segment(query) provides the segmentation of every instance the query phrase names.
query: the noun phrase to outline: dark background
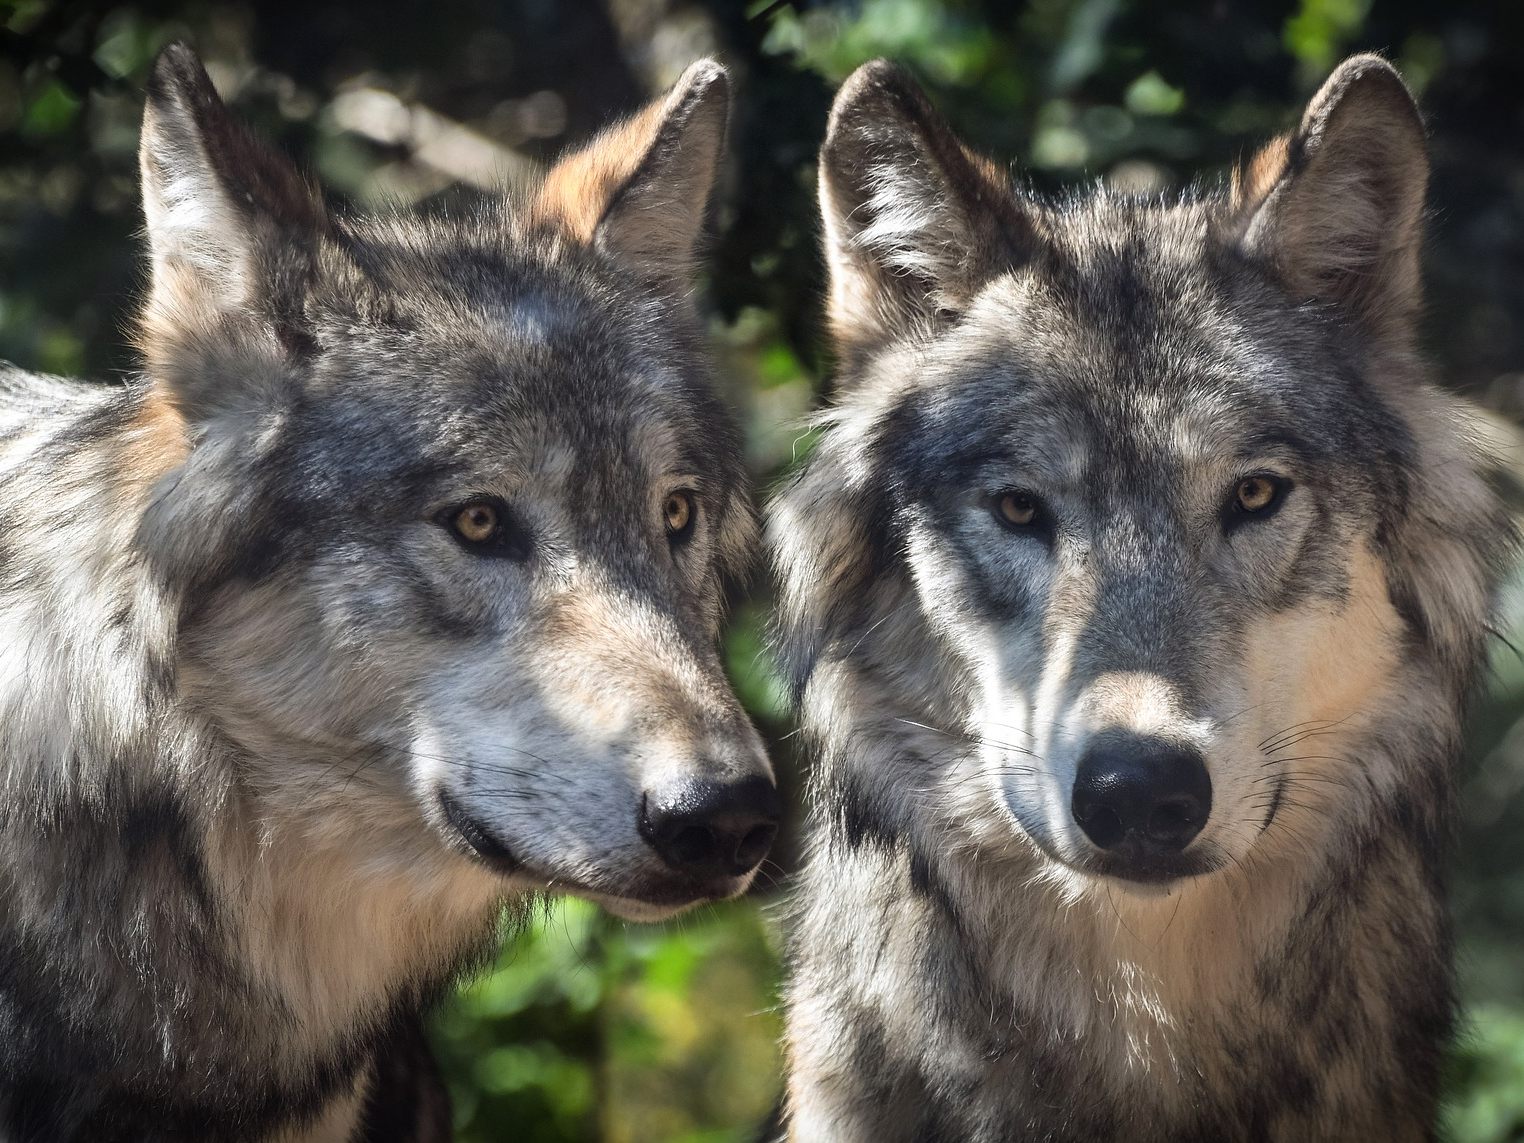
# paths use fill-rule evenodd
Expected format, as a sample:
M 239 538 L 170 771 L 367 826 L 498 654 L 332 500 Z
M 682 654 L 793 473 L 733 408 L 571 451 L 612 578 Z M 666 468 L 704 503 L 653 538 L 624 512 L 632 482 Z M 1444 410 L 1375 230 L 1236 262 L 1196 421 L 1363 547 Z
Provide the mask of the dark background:
M 785 469 L 823 381 L 813 163 L 834 86 L 864 59 L 888 54 L 913 68 L 963 134 L 1042 193 L 1104 180 L 1141 194 L 1171 194 L 1195 180 L 1215 181 L 1236 157 L 1295 122 L 1300 106 L 1343 54 L 1378 49 L 1399 64 L 1429 116 L 1434 164 L 1426 341 L 1449 383 L 1484 406 L 1511 487 L 1524 465 L 1516 424 L 1524 414 L 1524 116 L 1517 52 L 1524 43 L 1524 4 L 1304 0 L 1301 4 L 1149 4 L 1112 0 L 683 3 L 678 0 L 469 0 L 393 6 L 314 0 L 255 3 L 0 1 L 0 356 L 34 368 L 110 381 L 134 367 L 126 332 L 141 279 L 135 161 L 141 86 L 154 51 L 173 37 L 191 41 L 231 104 L 357 208 L 388 201 L 434 206 L 532 176 L 537 165 L 662 89 L 696 56 L 717 53 L 734 71 L 738 92 L 732 156 L 717 215 L 708 294 L 731 396 L 746 416 L 751 459 L 763 482 Z M 465 990 L 439 1019 L 436 1038 L 454 1086 L 462 1139 L 742 1140 L 777 1093 L 776 918 L 766 905 L 789 860 L 787 846 L 756 899 L 704 911 L 661 928 L 626 928 L 575 902 L 554 909 L 507 949 L 497 973 Z M 1524 1138 L 1524 661 L 1500 638 L 1490 696 L 1476 712 L 1455 889 L 1470 1032 L 1455 1054 L 1447 1131 L 1460 1141 Z M 787 719 L 757 631 L 766 600 L 741 608 L 729 644 L 737 685 L 790 768 Z M 1515 582 L 1506 599 L 1506 640 L 1524 647 L 1524 598 Z

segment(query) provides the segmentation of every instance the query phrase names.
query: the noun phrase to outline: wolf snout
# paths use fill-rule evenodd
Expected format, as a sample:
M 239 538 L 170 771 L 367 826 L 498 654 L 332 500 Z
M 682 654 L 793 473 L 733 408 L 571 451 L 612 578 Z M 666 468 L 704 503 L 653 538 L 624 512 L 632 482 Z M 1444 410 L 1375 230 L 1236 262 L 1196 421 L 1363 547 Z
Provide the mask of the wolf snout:
M 1211 781 L 1201 755 L 1192 749 L 1158 739 L 1107 735 L 1094 740 L 1081 757 L 1073 788 L 1071 811 L 1075 821 L 1093 844 L 1124 861 L 1144 864 L 1182 852 L 1200 832 L 1210 815 L 1212 796 Z
M 704 879 L 739 877 L 753 870 L 766 856 L 776 835 L 782 812 L 781 800 L 772 782 L 759 775 L 726 784 L 708 780 L 687 780 L 649 792 L 643 797 L 638 832 L 670 868 L 693 877 Z

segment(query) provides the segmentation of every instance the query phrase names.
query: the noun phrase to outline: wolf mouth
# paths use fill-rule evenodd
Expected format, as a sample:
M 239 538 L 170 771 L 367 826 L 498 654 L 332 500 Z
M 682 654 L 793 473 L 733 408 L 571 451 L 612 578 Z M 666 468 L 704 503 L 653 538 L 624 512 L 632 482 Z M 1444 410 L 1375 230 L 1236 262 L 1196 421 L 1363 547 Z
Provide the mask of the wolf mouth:
M 526 874 L 543 882 L 543 889 L 556 893 L 584 896 L 606 904 L 639 906 L 629 912 L 664 916 L 699 902 L 726 898 L 735 894 L 744 883 L 743 879 L 701 880 L 677 877 L 615 884 L 598 884 L 537 869 L 517 857 L 508 845 L 483 824 L 468 813 L 447 791 L 441 790 L 437 797 L 447 822 L 469 849 L 469 856 L 503 876 Z
M 1187 854 L 1146 858 L 1104 853 L 1085 853 L 1069 857 L 1061 856 L 1045 850 L 1044 854 L 1048 859 L 1088 877 L 1118 881 L 1141 887 L 1161 887 L 1211 874 L 1222 867 L 1222 861 L 1206 851 Z
M 1105 853 L 1088 847 L 1078 852 L 1065 852 L 1038 823 L 1030 822 L 1013 806 L 1007 803 L 1008 812 L 1017 829 L 1029 839 L 1042 861 L 1050 862 L 1090 878 L 1115 880 L 1139 888 L 1162 888 L 1174 883 L 1208 875 L 1222 868 L 1226 863 L 1220 851 L 1210 842 L 1199 844 L 1186 853 L 1147 856 L 1125 852 Z
M 1108 855 L 1087 857 L 1075 866 L 1081 871 L 1094 876 L 1101 876 L 1144 886 L 1162 886 L 1203 876 L 1219 869 L 1221 863 L 1204 853 L 1146 859 L 1118 857 Z
M 1119 881 L 1135 887 L 1160 887 L 1205 876 L 1217 871 L 1226 863 L 1218 849 L 1212 843 L 1204 843 L 1185 853 L 1149 854 L 1126 851 L 1104 852 L 1088 847 L 1078 853 L 1062 854 L 1047 845 L 1039 843 L 1039 848 L 1046 858 L 1091 878 Z

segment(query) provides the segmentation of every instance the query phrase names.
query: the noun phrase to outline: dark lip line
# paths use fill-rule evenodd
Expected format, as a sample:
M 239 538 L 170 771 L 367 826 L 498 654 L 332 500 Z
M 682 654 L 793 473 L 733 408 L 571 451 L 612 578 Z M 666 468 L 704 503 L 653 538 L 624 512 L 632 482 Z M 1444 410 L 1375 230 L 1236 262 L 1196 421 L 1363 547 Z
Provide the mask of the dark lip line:
M 1277 772 L 1271 800 L 1267 814 L 1258 834 L 1263 835 L 1273 822 L 1281 805 L 1287 781 L 1286 774 Z
M 1157 886 L 1195 879 L 1218 871 L 1222 865 L 1214 863 L 1179 869 L 1168 869 L 1157 872 L 1145 870 L 1142 876 L 1129 876 L 1117 870 L 1094 867 L 1061 855 L 1045 835 L 1029 829 L 1024 821 L 1011 809 L 1011 816 L 1045 859 L 1087 877 L 1109 879 L 1132 884 Z
M 1117 870 L 1103 869 L 1086 869 L 1080 870 L 1090 876 L 1097 876 L 1132 884 L 1155 886 L 1164 886 L 1195 879 L 1217 871 L 1215 867 L 1203 866 L 1189 869 L 1176 870 L 1146 871 L 1139 875 L 1127 875 Z
M 438 799 L 446 819 L 449 824 L 477 856 L 499 872 L 512 873 L 524 870 L 526 865 L 513 854 L 511 848 L 465 813 L 448 791 L 440 789 Z
M 1078 867 L 1079 871 L 1094 877 L 1102 877 L 1133 884 L 1158 886 L 1193 880 L 1220 871 L 1226 864 L 1220 849 L 1207 842 L 1188 858 L 1183 854 L 1135 867 L 1130 873 L 1118 868 L 1109 868 L 1104 858 L 1094 867 Z M 1072 867 L 1077 867 L 1066 861 Z
M 448 823 L 472 851 L 472 856 L 501 875 L 527 873 L 543 881 L 545 890 L 552 892 L 571 892 L 632 901 L 659 907 L 690 904 L 721 899 L 721 895 L 701 890 L 688 894 L 638 894 L 619 889 L 590 885 L 571 877 L 545 874 L 518 858 L 506 844 L 468 816 L 448 791 L 441 789 L 438 794 L 439 803 Z

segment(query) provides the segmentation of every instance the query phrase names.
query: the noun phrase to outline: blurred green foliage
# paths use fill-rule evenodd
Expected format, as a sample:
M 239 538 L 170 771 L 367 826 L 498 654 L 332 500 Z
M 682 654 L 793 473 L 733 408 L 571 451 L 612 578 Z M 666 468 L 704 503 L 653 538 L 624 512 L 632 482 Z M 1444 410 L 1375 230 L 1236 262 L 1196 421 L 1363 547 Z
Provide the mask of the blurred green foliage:
M 541 914 L 506 946 L 495 973 L 465 987 L 437 1019 L 436 1047 L 452 1090 L 460 1139 L 498 1140 L 511 1125 L 515 1140 L 536 1141 L 603 1139 L 620 1143 L 657 1139 L 710 1142 L 749 1139 L 776 1096 L 777 1040 L 781 1027 L 776 995 L 777 959 L 771 936 L 754 903 L 736 902 L 710 907 L 667 927 L 622 927 L 584 902 L 563 900 Z
M 1475 0 L 1301 0 L 1297 4 L 1091 0 L 861 0 L 854 2 L 647 0 L 461 0 L 386 9 L 340 0 L 124 0 L 0 0 L 0 357 L 45 370 L 107 378 L 132 368 L 128 331 L 140 278 L 134 157 L 142 78 L 156 48 L 176 36 L 193 41 L 236 110 L 309 164 L 338 195 L 354 202 L 446 202 L 522 172 L 663 87 L 697 54 L 720 53 L 738 76 L 734 155 L 717 218 L 709 287 L 730 395 L 745 415 L 750 460 L 768 482 L 806 452 L 813 437 L 797 427 L 823 382 L 812 166 L 834 86 L 867 57 L 889 55 L 911 66 L 968 139 L 1005 160 L 1033 193 L 1057 194 L 1097 177 L 1137 194 L 1169 194 L 1196 178 L 1212 179 L 1265 135 L 1287 128 L 1326 70 L 1347 51 L 1382 50 L 1400 65 L 1430 115 L 1434 165 L 1428 345 L 1454 385 L 1489 408 L 1521 472 L 1517 438 L 1506 425 L 1524 415 L 1524 124 L 1514 52 L 1524 40 L 1524 4 Z M 752 1137 L 779 1094 L 776 926 L 760 906 L 795 856 L 786 838 L 754 899 L 706 909 L 659 928 L 627 927 L 578 902 L 556 903 L 509 940 L 494 973 L 465 987 L 439 1016 L 435 1031 L 464 1140 L 738 1140 Z M 1471 1029 L 1454 1053 L 1447 1135 L 1464 1143 L 1524 1138 L 1524 658 L 1524 580 L 1509 594 L 1508 643 L 1498 642 L 1492 688 L 1476 711 L 1454 892 Z M 766 598 L 739 609 L 727 649 L 737 687 L 774 747 L 787 788 L 797 789 L 785 703 L 760 637 Z
M 1450 1083 L 1453 1094 L 1444 1122 L 1445 1136 L 1453 1140 L 1524 1140 L 1524 1101 L 1519 1097 L 1524 1088 L 1524 1015 L 1504 1008 L 1488 1005 L 1471 1011 L 1469 1027 L 1458 1045 L 1451 1062 Z

